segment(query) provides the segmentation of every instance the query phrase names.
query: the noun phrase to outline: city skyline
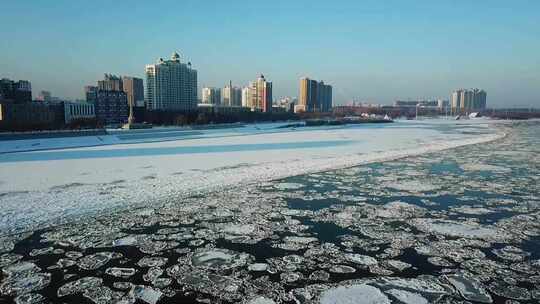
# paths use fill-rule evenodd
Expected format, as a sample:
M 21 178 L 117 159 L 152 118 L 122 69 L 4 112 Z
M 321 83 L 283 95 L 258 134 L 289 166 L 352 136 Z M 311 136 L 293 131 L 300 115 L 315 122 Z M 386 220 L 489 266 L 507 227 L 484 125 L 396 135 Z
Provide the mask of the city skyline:
M 199 73 L 199 94 L 202 86 L 223 87 L 229 80 L 244 85 L 256 75 L 263 74 L 273 81 L 274 96 L 298 96 L 298 79 L 307 76 L 333 84 L 335 104 L 343 104 L 351 100 L 366 100 L 391 105 L 394 100 L 410 97 L 431 97 L 448 99 L 453 89 L 461 87 L 480 87 L 490 92 L 489 103 L 493 106 L 540 106 L 537 87 L 540 80 L 539 38 L 540 3 L 531 1 L 517 1 L 509 4 L 504 1 L 436 3 L 421 1 L 410 3 L 368 1 L 362 3 L 344 2 L 339 6 L 317 3 L 307 8 L 304 2 L 292 3 L 278 1 L 271 4 L 250 5 L 243 2 L 227 3 L 167 2 L 160 5 L 138 3 L 130 15 L 114 8 L 122 4 L 100 5 L 99 1 L 89 4 L 83 9 L 74 3 L 60 1 L 54 6 L 37 3 L 7 3 L 0 16 L 7 24 L 17 23 L 18 27 L 0 29 L 4 38 L 11 42 L 2 52 L 0 67 L 3 77 L 14 79 L 27 79 L 32 83 L 34 92 L 49 91 L 60 97 L 84 99 L 83 86 L 108 73 L 144 78 L 144 65 L 177 49 L 183 58 L 194 63 Z M 159 12 L 163 17 L 148 25 L 144 17 Z M 313 20 L 295 18 L 303 10 L 318 17 Z M 202 11 L 219 18 L 199 18 Z M 266 35 L 248 36 L 263 29 L 267 31 Z M 117 27 L 109 28 L 114 20 Z

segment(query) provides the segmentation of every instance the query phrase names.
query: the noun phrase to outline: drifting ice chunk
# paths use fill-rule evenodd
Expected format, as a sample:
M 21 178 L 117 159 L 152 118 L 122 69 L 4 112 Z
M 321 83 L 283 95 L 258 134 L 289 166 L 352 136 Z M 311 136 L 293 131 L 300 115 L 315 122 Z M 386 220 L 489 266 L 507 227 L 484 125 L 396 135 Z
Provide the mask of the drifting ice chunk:
M 459 274 L 455 274 L 444 276 L 458 291 L 466 300 L 477 302 L 486 303 L 492 303 L 492 298 L 483 287 L 481 282 L 474 278 L 467 276 L 462 273 L 457 273 Z
M 46 299 L 42 295 L 34 293 L 26 293 L 28 294 L 23 294 L 18 296 L 14 299 L 16 304 L 31 304 L 44 303 Z
M 292 236 L 288 236 L 284 238 L 284 241 L 290 243 L 308 244 L 310 243 L 319 241 L 318 240 L 318 239 L 314 237 L 304 237 Z
M 87 289 L 95 288 L 101 285 L 103 281 L 101 278 L 93 277 L 85 277 L 78 280 L 69 282 L 60 287 L 57 292 L 58 297 L 80 293 Z
M 352 273 L 356 272 L 356 269 L 352 267 L 345 265 L 333 265 L 329 270 L 330 272 L 335 273 Z
M 210 249 L 202 250 L 194 254 L 191 259 L 191 264 L 196 267 L 202 267 L 218 269 L 225 269 L 239 267 L 246 265 L 251 259 L 251 257 L 249 254 L 241 253 L 226 249 L 221 249 L 218 248 L 214 249 Z
M 418 217 L 423 215 L 426 211 L 424 208 L 411 204 L 404 202 L 399 201 L 395 201 L 386 204 L 381 208 L 377 209 L 376 216 L 383 218 L 403 218 Z
M 499 166 L 492 165 L 479 163 L 472 163 L 468 164 L 465 164 L 460 166 L 462 170 L 467 171 L 491 171 L 497 173 L 508 173 L 512 171 L 510 170 L 512 169 Z
M 1 271 L 8 277 L 3 279 L 0 285 L 0 294 L 15 296 L 15 295 L 19 295 L 42 289 L 51 283 L 51 274 L 47 273 L 42 273 L 40 268 L 33 263 L 29 262 L 20 262 L 8 266 Z
M 296 190 L 304 187 L 304 185 L 303 184 L 295 183 L 278 183 L 280 184 L 276 184 L 274 187 L 279 190 Z
M 157 267 L 152 267 L 150 268 L 149 268 L 147 273 L 143 275 L 143 280 L 148 282 L 152 282 L 162 275 L 164 271 L 161 268 Z
M 162 296 L 162 292 L 158 290 L 151 287 L 140 285 L 136 285 L 131 291 L 131 295 L 132 295 L 137 299 L 139 299 L 146 303 L 151 304 L 156 304 L 161 297 Z
M 266 271 L 268 268 L 268 264 L 264 263 L 256 263 L 249 265 L 248 270 L 253 271 Z
M 446 220 L 422 218 L 420 219 L 414 219 L 412 222 L 418 229 L 425 232 L 439 234 L 452 237 L 459 237 L 489 240 L 497 240 L 510 238 L 509 234 L 495 227 L 483 226 L 475 223 Z
M 115 303 L 122 297 L 123 293 L 121 292 L 111 290 L 109 287 L 103 286 L 96 287 L 84 290 L 83 296 L 91 301 L 96 304 Z
M 390 267 L 396 270 L 401 271 L 411 267 L 412 265 L 408 263 L 397 260 L 388 260 L 387 263 Z
M 131 236 L 128 236 L 123 238 L 115 240 L 112 245 L 115 246 L 132 246 L 137 244 L 137 240 L 135 237 Z
M 271 299 L 270 299 L 263 297 L 259 297 L 252 299 L 245 303 L 248 304 L 276 304 L 276 302 Z
M 384 184 L 384 186 L 398 190 L 410 192 L 414 193 L 423 192 L 430 192 L 435 191 L 440 189 L 440 186 L 432 184 L 424 180 L 420 181 L 408 180 L 406 181 L 400 181 L 388 182 Z
M 0 255 L 0 268 L 3 268 L 18 261 L 23 258 L 23 256 L 18 254 L 9 253 L 5 253 L 7 254 Z
M 379 289 L 368 285 L 362 284 L 363 285 L 342 286 L 328 290 L 322 293 L 319 302 L 321 304 L 356 304 L 360 303 L 367 304 L 389 304 L 391 303 L 387 296 L 382 293 Z
M 108 252 L 98 252 L 98 253 L 82 257 L 79 261 L 78 264 L 79 268 L 86 270 L 93 270 L 97 269 L 101 267 L 110 261 L 113 257 L 117 257 L 118 253 Z
M 143 257 L 137 264 L 138 266 L 143 267 L 159 267 L 164 265 L 168 262 L 168 258 L 162 257 Z
M 481 207 L 461 206 L 460 207 L 456 207 L 452 208 L 452 211 L 470 215 L 481 215 L 493 213 L 495 211 L 485 208 Z
M 428 300 L 417 293 L 413 293 L 408 291 L 395 289 L 391 289 L 391 290 L 386 291 L 386 293 L 393 296 L 400 301 L 405 304 L 429 304 Z
M 0 293 L 7 295 L 18 295 L 28 293 L 33 291 L 42 289 L 50 283 L 51 279 L 51 275 L 48 273 L 43 273 L 40 272 L 36 273 L 29 273 L 28 275 L 9 277 L 0 285 Z
M 223 228 L 223 232 L 227 234 L 238 235 L 247 235 L 252 234 L 255 230 L 255 226 L 253 225 L 238 225 L 232 224 Z
M 374 258 L 369 256 L 358 254 L 346 254 L 345 257 L 347 261 L 360 265 L 365 266 L 372 266 L 378 264 L 377 260 Z
M 123 268 L 114 267 L 106 269 L 105 273 L 112 276 L 117 277 L 124 278 L 128 278 L 135 274 L 136 272 L 137 271 L 133 268 Z

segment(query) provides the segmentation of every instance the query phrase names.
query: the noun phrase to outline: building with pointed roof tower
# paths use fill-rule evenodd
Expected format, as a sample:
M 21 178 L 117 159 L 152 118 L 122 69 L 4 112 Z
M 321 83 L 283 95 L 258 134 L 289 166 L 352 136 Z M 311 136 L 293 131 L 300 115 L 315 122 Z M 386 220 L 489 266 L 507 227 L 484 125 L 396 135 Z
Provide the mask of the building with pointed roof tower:
M 145 105 L 148 110 L 158 110 L 191 111 L 196 110 L 197 106 L 197 71 L 193 69 L 190 62 L 184 63 L 182 62 L 178 53 L 174 52 L 169 60 L 159 59 L 158 63 L 145 66 L 146 80 Z

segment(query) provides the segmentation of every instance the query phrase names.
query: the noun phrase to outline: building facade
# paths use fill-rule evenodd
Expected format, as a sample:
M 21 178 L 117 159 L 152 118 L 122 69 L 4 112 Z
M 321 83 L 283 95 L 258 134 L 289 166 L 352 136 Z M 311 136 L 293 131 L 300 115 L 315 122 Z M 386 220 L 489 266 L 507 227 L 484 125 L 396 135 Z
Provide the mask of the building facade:
M 461 104 L 461 99 L 462 91 L 464 90 L 457 90 L 453 92 L 452 93 L 450 99 L 450 104 L 452 109 L 459 109 Z
M 10 101 L 0 101 L 0 130 L 10 130 L 15 131 L 19 130 L 46 129 L 60 128 L 64 124 L 63 109 L 61 104 L 51 104 L 43 102 L 31 102 L 17 103 Z
M 124 123 L 126 122 L 129 114 L 129 109 L 125 92 L 121 91 L 108 91 L 98 90 L 95 95 L 95 100 L 89 102 L 94 103 L 95 115 L 96 119 L 102 124 L 107 125 L 114 125 Z
M 452 92 L 450 99 L 450 106 L 454 112 L 464 112 L 477 111 L 484 110 L 487 105 L 487 93 L 483 90 L 474 88 L 476 89 L 459 89 Z
M 487 103 L 487 94 L 484 90 L 478 89 L 473 89 L 473 103 L 472 105 L 473 109 L 482 110 L 486 109 Z
M 67 101 L 63 103 L 64 105 L 64 120 L 65 124 L 70 124 L 73 120 L 82 119 L 92 119 L 96 117 L 95 114 L 94 104 L 86 102 L 73 102 Z
M 116 125 L 126 122 L 129 114 L 129 108 L 126 94 L 123 89 L 122 78 L 108 74 L 105 74 L 104 80 L 100 80 L 97 87 L 87 86 L 85 88 L 87 102 L 88 102 L 94 105 L 95 116 L 98 122 L 104 125 Z
M 300 88 L 298 106 L 296 109 L 299 112 L 303 111 L 308 112 L 327 112 L 331 110 L 332 106 L 332 88 L 330 85 L 326 85 L 323 81 L 319 82 L 312 80 L 308 78 L 301 78 L 300 81 Z
M 250 82 L 249 87 L 248 85 L 249 90 L 247 98 L 247 106 L 251 108 L 252 111 L 271 112 L 272 108 L 272 82 L 268 82 L 262 74 L 256 81 Z
M 242 106 L 242 89 L 238 87 L 234 87 L 232 86 L 232 82 L 228 82 L 230 83 L 222 89 L 222 105 L 235 107 L 239 107 Z
M 143 80 L 139 78 L 133 77 L 129 77 L 123 76 L 122 81 L 123 90 L 127 96 L 128 105 L 131 105 L 135 107 L 140 107 L 144 106 L 144 89 Z
M 160 59 L 158 63 L 146 66 L 146 89 L 145 104 L 148 110 L 161 110 L 192 111 L 197 109 L 197 71 L 191 67 L 191 63 L 181 63 L 180 56 L 174 52 L 170 60 L 166 60 Z
M 326 85 L 322 80 L 319 84 L 319 89 L 320 111 L 323 112 L 330 112 L 332 108 L 333 104 L 333 99 L 332 86 L 330 85 Z
M 24 103 L 32 101 L 32 97 L 31 82 L 24 80 L 15 81 L 5 78 L 0 79 L 0 100 L 7 100 L 11 101 L 15 103 Z
M 123 91 L 123 85 L 122 78 L 118 76 L 110 74 L 105 74 L 103 80 L 99 80 L 98 83 L 98 89 L 102 91 Z
M 202 88 L 202 98 L 201 103 L 203 104 L 207 104 L 220 105 L 221 103 L 221 89 L 212 87 L 206 87 Z
M 86 101 L 88 102 L 92 102 L 95 100 L 95 96 L 94 96 L 97 92 L 98 91 L 98 87 L 96 86 L 88 85 L 84 87 L 85 97 Z
M 242 107 L 249 107 L 249 91 L 250 91 L 249 87 L 243 87 L 241 93 L 241 103 Z

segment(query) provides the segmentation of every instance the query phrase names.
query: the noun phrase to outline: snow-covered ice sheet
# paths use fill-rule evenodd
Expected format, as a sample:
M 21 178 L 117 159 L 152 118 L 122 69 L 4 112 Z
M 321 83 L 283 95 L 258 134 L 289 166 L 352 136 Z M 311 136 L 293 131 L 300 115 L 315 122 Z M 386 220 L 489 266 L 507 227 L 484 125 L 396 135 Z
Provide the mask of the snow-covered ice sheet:
M 82 216 L 178 200 L 186 196 L 296 175 L 358 165 L 387 160 L 489 141 L 499 138 L 504 134 L 486 120 L 465 122 L 446 120 L 399 122 L 394 124 L 290 129 L 276 129 L 276 124 L 249 126 L 237 129 L 213 130 L 202 131 L 193 137 L 173 140 L 161 134 L 163 141 L 150 136 L 124 141 L 119 139 L 111 140 L 108 145 L 75 148 L 46 150 L 0 154 L 0 230 L 1 234 L 36 228 L 76 219 Z M 66 147 L 81 145 L 82 138 L 63 138 Z

